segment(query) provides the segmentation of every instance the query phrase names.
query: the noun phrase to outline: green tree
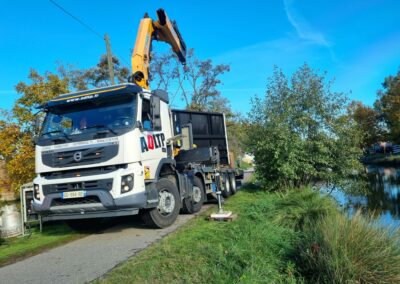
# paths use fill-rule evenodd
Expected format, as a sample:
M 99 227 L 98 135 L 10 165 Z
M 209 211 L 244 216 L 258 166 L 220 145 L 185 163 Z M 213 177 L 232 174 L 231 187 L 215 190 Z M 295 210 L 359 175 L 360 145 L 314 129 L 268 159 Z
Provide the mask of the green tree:
M 93 67 L 86 69 L 77 69 L 72 66 L 67 66 L 67 68 L 61 65 L 58 69 L 58 72 L 62 77 L 67 79 L 72 89 L 77 90 L 85 90 L 90 88 L 99 87 L 103 87 L 111 85 L 111 82 L 109 74 L 107 55 L 101 55 L 98 63 Z M 121 65 L 120 61 L 117 57 L 113 56 L 112 59 L 114 71 L 115 81 L 117 83 L 127 83 L 130 72 L 128 68 Z
M 273 75 L 269 78 L 265 98 L 254 97 L 252 101 L 252 109 L 249 115 L 249 122 L 246 145 L 255 157 L 257 176 L 265 184 L 274 189 L 293 187 L 300 187 L 318 181 L 323 181 L 330 185 L 340 185 L 345 183 L 346 178 L 352 175 L 355 170 L 362 168 L 358 160 L 361 155 L 360 145 L 361 134 L 351 114 L 347 112 L 347 101 L 343 93 L 335 93 L 330 90 L 331 83 L 326 81 L 325 74 L 319 74 L 311 69 L 308 65 L 304 64 L 289 79 L 275 66 Z
M 386 124 L 389 130 L 389 137 L 393 142 L 400 143 L 400 69 L 395 76 L 389 76 L 385 78 L 382 85 L 384 89 L 378 91 L 378 98 L 375 105 L 381 115 L 383 120 Z
M 349 107 L 349 112 L 351 112 L 356 123 L 358 127 L 362 132 L 363 135 L 360 147 L 364 148 L 364 149 L 380 141 L 384 141 L 387 134 L 380 120 L 380 116 L 377 110 L 373 108 L 366 106 L 361 102 L 357 101 L 352 101 Z

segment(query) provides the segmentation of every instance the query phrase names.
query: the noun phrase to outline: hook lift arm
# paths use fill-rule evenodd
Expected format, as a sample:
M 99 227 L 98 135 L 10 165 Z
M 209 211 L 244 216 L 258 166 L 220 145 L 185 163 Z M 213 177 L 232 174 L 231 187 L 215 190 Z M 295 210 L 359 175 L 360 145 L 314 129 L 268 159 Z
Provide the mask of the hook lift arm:
M 146 13 L 140 23 L 135 45 L 131 58 L 132 70 L 132 74 L 129 80 L 144 88 L 149 89 L 149 73 L 150 55 L 152 40 L 164 41 L 170 45 L 182 64 L 186 64 L 186 45 L 182 38 L 177 25 L 175 21 L 171 21 L 163 9 L 159 9 L 157 12 L 158 21 L 152 20 Z

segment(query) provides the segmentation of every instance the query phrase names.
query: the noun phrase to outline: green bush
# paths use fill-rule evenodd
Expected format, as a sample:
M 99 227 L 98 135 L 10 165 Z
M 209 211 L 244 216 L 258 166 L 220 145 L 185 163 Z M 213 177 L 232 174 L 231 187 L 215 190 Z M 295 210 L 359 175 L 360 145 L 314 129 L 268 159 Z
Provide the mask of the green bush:
M 341 213 L 337 212 L 336 214 L 329 214 L 314 223 L 310 223 L 307 229 L 306 234 L 299 248 L 300 254 L 299 264 L 298 266 L 304 276 L 312 283 L 400 283 L 400 235 L 398 231 L 379 227 L 374 221 L 358 213 L 350 219 Z
M 331 84 L 326 79 L 325 74 L 320 74 L 305 64 L 296 71 L 291 78 L 287 78 L 280 69 L 275 68 L 273 75 L 268 81 L 266 93 L 263 98 L 255 97 L 252 102 L 252 109 L 249 115 L 246 144 L 250 153 L 254 154 L 257 174 L 258 179 L 270 189 L 280 190 L 284 188 L 289 188 L 306 186 L 315 181 L 323 181 L 330 185 L 342 185 L 339 183 L 354 174 L 354 170 L 362 169 L 358 158 L 363 154 L 358 145 L 360 145 L 361 134 L 348 107 L 347 100 L 344 94 L 331 91 Z

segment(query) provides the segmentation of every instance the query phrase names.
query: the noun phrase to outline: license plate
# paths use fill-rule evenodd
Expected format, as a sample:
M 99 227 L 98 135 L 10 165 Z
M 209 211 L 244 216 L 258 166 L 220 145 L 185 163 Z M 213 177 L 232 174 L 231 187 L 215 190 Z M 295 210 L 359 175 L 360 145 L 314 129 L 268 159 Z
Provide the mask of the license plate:
M 85 197 L 86 193 L 86 191 L 82 191 L 84 190 L 80 191 L 64 192 L 62 193 L 62 197 L 63 199 L 76 198 L 80 198 Z

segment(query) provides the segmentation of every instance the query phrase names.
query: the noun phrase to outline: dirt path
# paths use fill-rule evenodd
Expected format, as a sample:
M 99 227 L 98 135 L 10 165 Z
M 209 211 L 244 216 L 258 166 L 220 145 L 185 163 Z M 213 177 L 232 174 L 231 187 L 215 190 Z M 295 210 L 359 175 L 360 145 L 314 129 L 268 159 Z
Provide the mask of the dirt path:
M 172 232 L 199 214 L 194 215 L 180 215 L 175 223 L 171 227 L 164 229 L 149 229 L 144 226 L 137 220 L 124 222 L 103 232 L 86 237 L 16 263 L 0 268 L 0 283 L 38 283 L 42 284 L 51 283 L 85 283 L 93 280 L 103 275 L 117 265 L 138 253 L 138 252 Z M 201 211 L 202 212 L 208 209 L 211 205 L 204 205 Z

